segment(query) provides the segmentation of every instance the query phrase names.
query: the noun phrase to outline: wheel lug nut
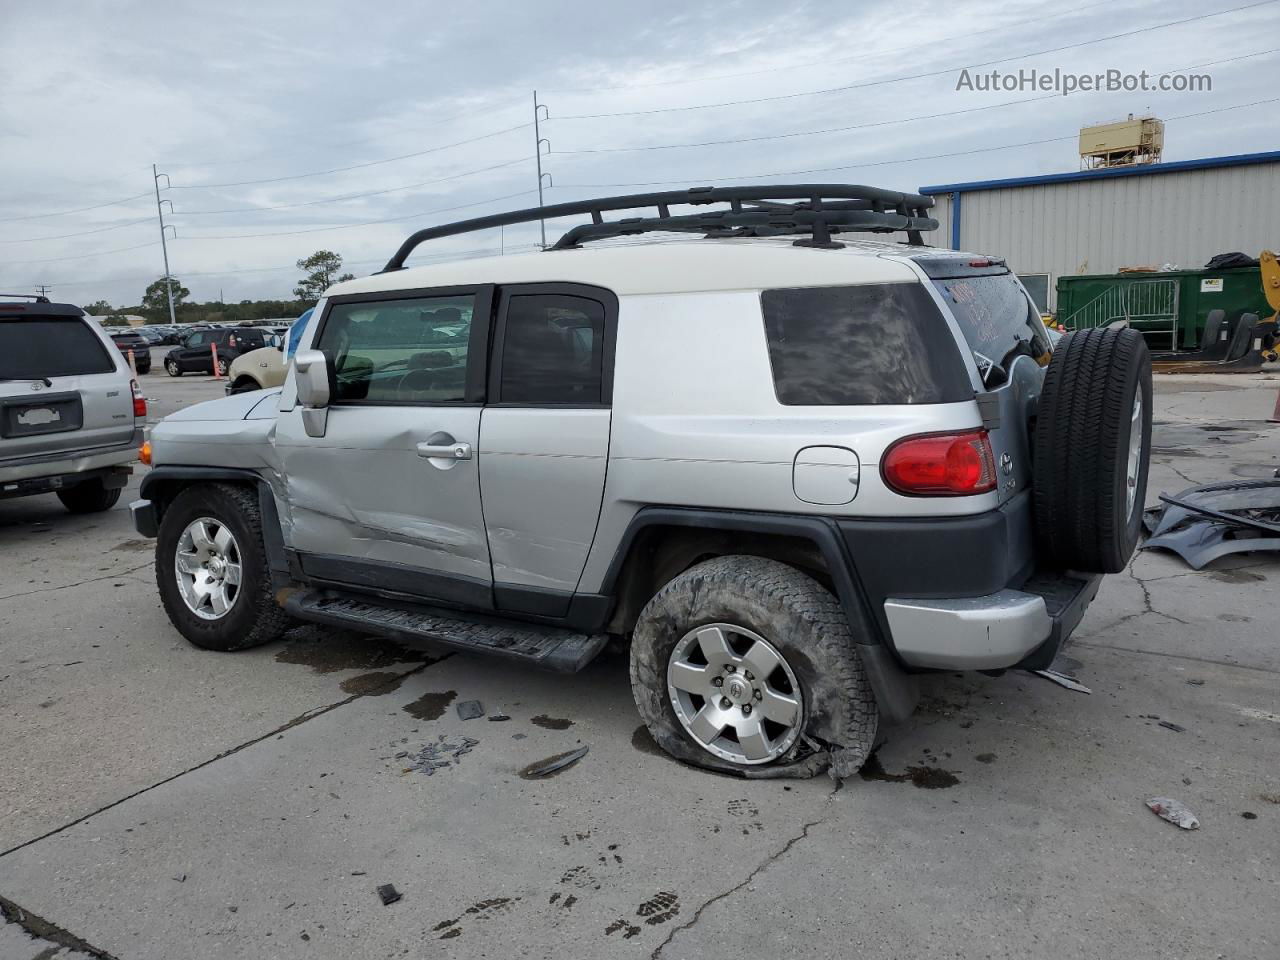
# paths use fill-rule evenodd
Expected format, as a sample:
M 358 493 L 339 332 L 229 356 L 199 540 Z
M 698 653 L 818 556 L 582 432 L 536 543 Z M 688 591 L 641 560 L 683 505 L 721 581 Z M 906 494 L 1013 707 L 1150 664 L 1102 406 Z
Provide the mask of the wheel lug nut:
M 758 689 L 754 689 L 754 698 L 757 702 L 762 700 L 762 692 Z
M 749 681 L 753 681 L 754 679 L 753 674 L 749 671 L 744 671 L 745 678 Z
M 728 664 L 725 668 L 727 673 L 734 673 L 736 670 L 736 666 L 732 664 Z
M 749 703 L 743 705 L 741 709 L 744 716 L 751 714 L 752 708 Z
M 732 706 L 732 702 L 726 697 L 722 697 L 720 701 L 720 705 L 722 709 L 729 710 Z
M 717 687 L 721 687 L 724 681 L 722 677 L 717 676 L 712 679 L 713 686 Z

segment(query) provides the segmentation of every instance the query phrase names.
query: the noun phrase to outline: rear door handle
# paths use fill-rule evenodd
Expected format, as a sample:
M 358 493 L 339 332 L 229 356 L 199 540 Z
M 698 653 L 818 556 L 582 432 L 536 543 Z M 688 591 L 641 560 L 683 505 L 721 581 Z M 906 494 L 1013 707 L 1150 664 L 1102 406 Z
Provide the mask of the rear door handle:
M 429 441 L 418 443 L 416 447 L 418 456 L 425 458 L 443 458 L 453 460 L 472 460 L 473 453 L 471 444 L 452 440 L 442 441 L 437 437 L 432 437 Z

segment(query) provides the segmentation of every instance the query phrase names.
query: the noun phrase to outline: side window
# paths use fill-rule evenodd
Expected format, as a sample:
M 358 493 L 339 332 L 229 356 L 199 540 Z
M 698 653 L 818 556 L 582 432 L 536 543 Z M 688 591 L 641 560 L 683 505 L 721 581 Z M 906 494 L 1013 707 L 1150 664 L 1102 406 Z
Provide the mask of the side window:
M 605 308 L 600 302 L 588 298 L 561 294 L 530 294 L 511 296 L 507 305 L 501 363 L 500 402 L 541 405 L 596 405 L 602 402 Z
M 198 331 L 189 335 L 184 344 L 189 347 L 194 347 L 202 345 L 206 343 L 205 332 Z
M 333 304 L 324 320 L 316 347 L 328 355 L 334 366 L 336 382 L 335 402 L 363 402 L 389 404 L 436 403 L 464 401 L 468 353 L 474 303 L 473 295 L 465 295 Z

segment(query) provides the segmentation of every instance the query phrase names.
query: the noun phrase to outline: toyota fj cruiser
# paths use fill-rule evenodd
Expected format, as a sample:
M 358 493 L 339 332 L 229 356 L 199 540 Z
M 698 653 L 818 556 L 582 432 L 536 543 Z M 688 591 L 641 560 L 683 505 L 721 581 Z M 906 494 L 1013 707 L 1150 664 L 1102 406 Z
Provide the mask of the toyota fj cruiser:
M 198 647 L 239 650 L 274 639 L 293 618 L 498 656 L 558 671 L 579 671 L 615 636 L 628 639 L 635 704 L 657 743 L 681 760 L 750 776 L 849 775 L 871 752 L 880 722 L 900 720 L 914 709 L 917 672 L 1046 668 L 1083 615 L 1104 573 L 1121 571 L 1136 545 L 1146 483 L 1151 413 L 1150 363 L 1141 335 L 1129 330 L 1086 330 L 1052 345 L 1036 309 L 1003 260 L 923 246 L 931 197 L 844 185 L 706 188 L 555 205 L 423 229 L 408 239 L 380 274 L 335 285 L 318 304 L 282 389 L 207 401 L 166 418 L 151 433 L 154 465 L 132 507 L 138 532 L 157 537 L 156 581 L 171 622 Z M 566 215 L 585 219 L 545 252 L 405 268 L 406 257 L 425 240 Z M 906 232 L 907 243 L 848 238 L 848 234 Z M 697 234 L 660 242 L 617 241 L 645 233 Z M 604 213 L 642 208 L 657 215 L 608 221 Z
M 20 297 L 0 302 L 0 498 L 54 492 L 71 513 L 104 511 L 115 504 L 130 475 L 143 434 L 147 406 L 125 359 L 99 323 L 74 305 L 51 303 L 46 297 Z

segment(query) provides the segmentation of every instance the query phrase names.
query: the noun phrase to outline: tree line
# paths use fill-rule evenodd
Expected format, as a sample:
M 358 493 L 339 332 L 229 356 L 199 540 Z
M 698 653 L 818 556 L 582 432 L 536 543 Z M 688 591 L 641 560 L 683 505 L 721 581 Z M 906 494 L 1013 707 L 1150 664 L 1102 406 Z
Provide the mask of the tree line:
M 169 277 L 168 284 L 172 294 L 175 319 L 180 323 L 196 323 L 229 324 L 259 319 L 293 317 L 314 306 L 326 288 L 336 283 L 355 278 L 352 273 L 341 273 L 342 257 L 331 251 L 321 250 L 297 261 L 297 267 L 305 273 L 294 288 L 292 300 L 242 300 L 235 304 L 218 301 L 197 302 L 189 300 L 190 292 L 177 277 Z M 103 323 L 110 325 L 126 324 L 125 315 L 140 315 L 150 323 L 169 323 L 169 296 L 166 291 L 166 280 L 162 276 L 148 285 L 139 304 L 115 306 L 102 299 L 84 306 L 86 313 L 104 318 Z

